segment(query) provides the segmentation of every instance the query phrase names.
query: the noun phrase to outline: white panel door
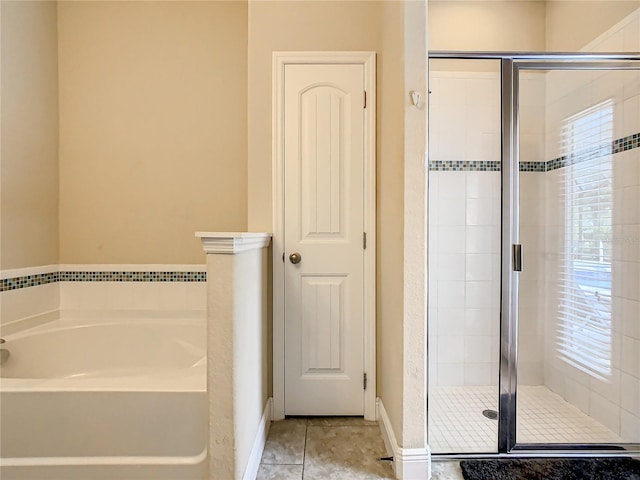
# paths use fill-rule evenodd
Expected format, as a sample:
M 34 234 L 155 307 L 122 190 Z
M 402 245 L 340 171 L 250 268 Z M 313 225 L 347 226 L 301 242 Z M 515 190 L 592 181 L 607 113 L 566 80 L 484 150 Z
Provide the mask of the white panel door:
M 364 370 L 363 272 L 364 266 L 363 232 L 364 102 L 364 65 L 341 64 L 321 65 L 287 65 L 285 71 L 284 139 L 285 315 L 285 415 L 362 415 L 364 410 L 363 374 Z M 290 256 L 295 253 L 300 255 L 300 263 L 293 263 Z

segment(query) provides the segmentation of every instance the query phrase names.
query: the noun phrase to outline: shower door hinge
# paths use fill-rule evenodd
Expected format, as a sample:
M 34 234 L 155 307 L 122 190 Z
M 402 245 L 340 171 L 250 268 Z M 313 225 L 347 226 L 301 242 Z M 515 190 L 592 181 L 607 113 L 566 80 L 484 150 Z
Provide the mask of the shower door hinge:
M 367 386 L 367 374 L 365 373 L 363 373 L 363 389 L 366 390 Z
M 367 239 L 366 232 L 363 232 L 363 249 L 366 249 L 367 247 Z
M 367 103 L 367 94 L 365 90 L 364 93 L 364 101 L 363 108 L 366 109 Z

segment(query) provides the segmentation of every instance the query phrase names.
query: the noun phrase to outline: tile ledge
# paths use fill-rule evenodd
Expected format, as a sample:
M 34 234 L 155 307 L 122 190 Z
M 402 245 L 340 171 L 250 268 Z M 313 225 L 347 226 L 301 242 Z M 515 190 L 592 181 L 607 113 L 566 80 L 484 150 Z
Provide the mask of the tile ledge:
M 271 240 L 272 234 L 268 233 L 240 232 L 196 232 L 195 236 L 201 239 L 204 251 L 208 254 L 235 254 L 267 247 Z

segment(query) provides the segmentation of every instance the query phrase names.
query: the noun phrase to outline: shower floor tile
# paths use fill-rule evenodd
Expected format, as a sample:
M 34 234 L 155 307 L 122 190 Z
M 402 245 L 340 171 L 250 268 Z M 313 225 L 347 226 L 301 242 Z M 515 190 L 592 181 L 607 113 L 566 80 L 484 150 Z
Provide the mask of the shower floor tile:
M 482 415 L 483 410 L 497 410 L 497 387 L 486 386 L 478 387 L 467 386 L 463 387 L 436 387 L 429 392 L 429 444 L 433 453 L 488 453 L 497 451 L 498 422 Z M 583 413 L 544 386 L 521 386 L 518 390 L 518 443 L 624 443 L 623 439 L 591 417 Z
M 625 443 L 622 438 L 592 417 L 587 415 L 571 404 L 567 402 L 544 386 L 519 387 L 519 391 L 524 390 L 518 397 L 518 426 L 520 431 L 517 436 L 518 442 L 523 443 Z

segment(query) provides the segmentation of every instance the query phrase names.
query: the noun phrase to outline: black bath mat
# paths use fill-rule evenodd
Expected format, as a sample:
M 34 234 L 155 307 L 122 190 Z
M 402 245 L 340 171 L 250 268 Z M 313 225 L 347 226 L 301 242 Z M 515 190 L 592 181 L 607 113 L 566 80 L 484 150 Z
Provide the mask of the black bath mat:
M 626 458 L 553 459 L 502 459 L 480 460 L 465 460 L 460 463 L 463 475 L 465 480 L 640 480 L 640 461 Z

